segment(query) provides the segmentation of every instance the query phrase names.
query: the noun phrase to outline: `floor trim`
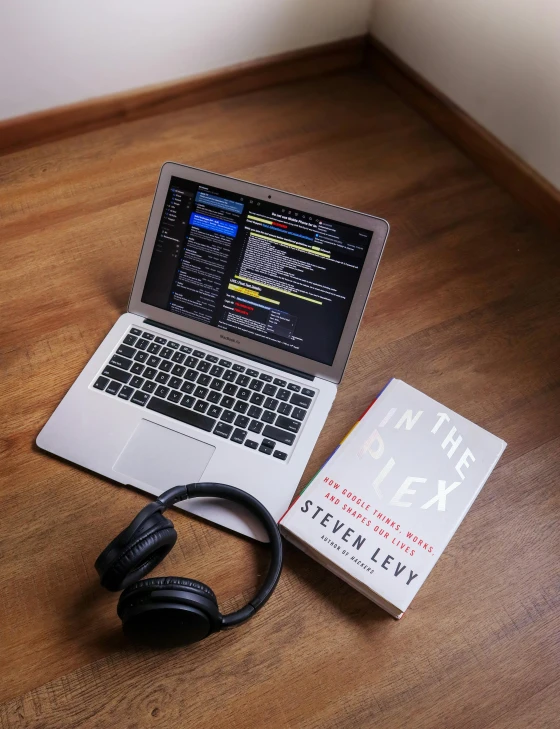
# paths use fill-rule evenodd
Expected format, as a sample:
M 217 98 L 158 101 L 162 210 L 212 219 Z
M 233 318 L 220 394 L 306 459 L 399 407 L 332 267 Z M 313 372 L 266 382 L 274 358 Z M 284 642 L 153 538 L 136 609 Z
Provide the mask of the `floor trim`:
M 6 153 L 30 146 L 71 136 L 119 123 L 221 99 L 276 85 L 360 66 L 364 61 L 366 38 L 361 36 L 252 61 L 194 77 L 138 89 L 0 121 L 0 153 Z
M 371 71 L 413 108 L 436 126 L 515 199 L 544 224 L 556 232 L 560 232 L 560 191 L 540 175 L 495 137 L 377 40 L 369 37 L 367 49 L 367 64 Z

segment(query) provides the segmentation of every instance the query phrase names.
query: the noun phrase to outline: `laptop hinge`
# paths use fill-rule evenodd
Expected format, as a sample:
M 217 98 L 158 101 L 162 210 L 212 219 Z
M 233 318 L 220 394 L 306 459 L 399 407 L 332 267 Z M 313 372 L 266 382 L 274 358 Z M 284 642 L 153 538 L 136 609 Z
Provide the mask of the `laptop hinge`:
M 178 329 L 158 322 L 147 318 L 145 318 L 144 323 L 188 338 L 213 347 L 220 350 L 243 357 L 252 361 L 260 363 L 313 382 L 314 376 L 307 373 L 296 370 L 296 369 L 284 366 L 272 361 L 231 348 L 191 333 L 187 333 Z

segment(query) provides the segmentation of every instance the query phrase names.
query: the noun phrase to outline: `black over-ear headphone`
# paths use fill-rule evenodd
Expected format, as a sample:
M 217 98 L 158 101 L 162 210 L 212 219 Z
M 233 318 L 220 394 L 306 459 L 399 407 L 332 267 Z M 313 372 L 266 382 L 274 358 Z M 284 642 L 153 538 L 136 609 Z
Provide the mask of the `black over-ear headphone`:
M 95 562 L 95 567 L 101 578 L 101 585 L 111 591 L 123 590 L 118 603 L 117 612 L 122 621 L 125 636 L 154 647 L 169 647 L 197 642 L 218 631 L 238 625 L 248 620 L 268 599 L 276 587 L 282 568 L 282 542 L 277 524 L 266 508 L 253 496 L 232 486 L 215 483 L 194 483 L 189 485 L 174 487 L 165 492 L 154 502 L 143 508 L 127 528 L 118 535 L 104 550 Z M 182 577 L 162 577 L 141 579 L 165 558 L 176 542 L 177 534 L 171 521 L 162 515 L 165 510 L 180 501 L 197 497 L 216 497 L 230 500 L 247 508 L 263 525 L 269 538 L 271 553 L 271 563 L 265 579 L 256 596 L 244 607 L 225 616 L 220 613 L 214 592 L 202 582 Z

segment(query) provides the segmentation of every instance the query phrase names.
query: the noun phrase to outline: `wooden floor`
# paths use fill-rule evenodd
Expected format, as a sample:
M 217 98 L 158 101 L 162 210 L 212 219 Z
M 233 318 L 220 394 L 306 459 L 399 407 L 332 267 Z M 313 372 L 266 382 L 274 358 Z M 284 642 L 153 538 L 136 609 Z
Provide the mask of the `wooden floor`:
M 0 158 L 1 465 L 0 608 L 0 727 L 149 727 L 337 729 L 363 727 L 434 729 L 544 729 L 559 725 L 558 473 L 560 450 L 560 287 L 558 241 L 538 226 L 442 136 L 373 79 L 356 72 L 281 87 L 106 129 Z M 99 551 L 147 499 L 44 454 L 34 446 L 35 436 L 126 304 L 159 169 L 165 159 L 186 163 L 387 217 L 392 230 L 360 333 L 335 405 L 301 483 L 310 477 L 390 376 L 399 377 L 506 440 L 509 444 L 499 465 L 402 621 L 394 620 L 296 549 L 287 545 L 285 570 L 274 598 L 248 625 L 187 649 L 160 653 L 125 646 L 115 612 L 116 597 L 99 589 L 93 564 Z M 253 589 L 266 560 L 266 550 L 177 513 L 179 544 L 157 573 L 199 577 L 216 589 L 222 609 L 240 605 Z

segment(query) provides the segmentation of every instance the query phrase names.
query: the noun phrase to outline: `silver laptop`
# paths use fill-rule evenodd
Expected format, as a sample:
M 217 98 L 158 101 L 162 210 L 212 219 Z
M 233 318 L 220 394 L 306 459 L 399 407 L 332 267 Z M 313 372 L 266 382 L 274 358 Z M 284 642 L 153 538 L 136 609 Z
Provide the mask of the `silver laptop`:
M 346 365 L 388 233 L 388 224 L 382 219 L 179 164 L 165 163 L 160 174 L 127 311 L 118 319 L 36 439 L 39 447 L 109 478 L 156 495 L 174 485 L 198 481 L 224 482 L 245 490 L 260 500 L 278 521 L 288 507 L 329 412 Z M 267 538 L 247 513 L 220 502 L 198 500 L 182 505 L 186 510 L 261 541 Z

